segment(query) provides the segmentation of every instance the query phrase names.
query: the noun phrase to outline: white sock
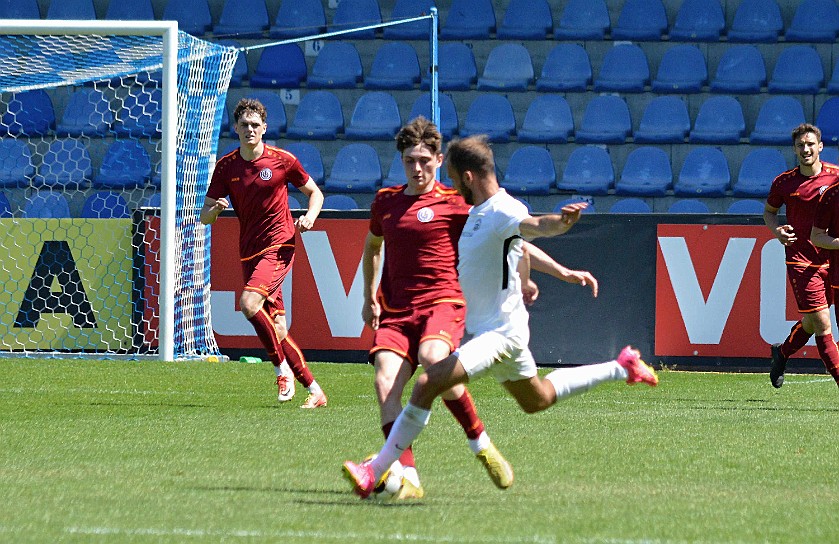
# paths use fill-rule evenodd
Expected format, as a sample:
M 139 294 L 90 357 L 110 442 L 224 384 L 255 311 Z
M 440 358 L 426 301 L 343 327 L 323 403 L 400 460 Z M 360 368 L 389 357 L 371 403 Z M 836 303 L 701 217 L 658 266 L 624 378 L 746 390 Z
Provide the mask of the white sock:
M 477 439 L 468 439 L 468 444 L 472 452 L 477 455 L 481 451 L 487 448 L 492 443 L 487 433 L 484 430 Z
M 377 480 L 401 455 L 404 450 L 409 447 L 426 426 L 430 418 L 431 411 L 423 409 L 408 403 L 396 419 L 385 444 L 371 464 Z
M 314 379 L 311 384 L 307 388 L 308 392 L 312 394 L 318 394 L 322 393 L 322 390 L 318 383 Z
M 595 386 L 608 381 L 615 381 L 627 378 L 626 370 L 615 361 L 610 361 L 605 363 L 558 369 L 550 373 L 545 377 L 554 387 L 558 399 L 587 391 Z

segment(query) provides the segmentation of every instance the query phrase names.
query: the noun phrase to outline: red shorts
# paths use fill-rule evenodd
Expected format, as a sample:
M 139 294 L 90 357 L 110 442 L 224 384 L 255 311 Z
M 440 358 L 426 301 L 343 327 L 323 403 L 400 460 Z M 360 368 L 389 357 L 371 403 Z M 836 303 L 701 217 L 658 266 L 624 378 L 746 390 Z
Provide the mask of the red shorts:
M 417 308 L 391 312 L 383 310 L 380 319 L 380 324 L 375 333 L 373 347 L 370 351 L 370 361 L 372 362 L 375 352 L 383 350 L 389 350 L 407 359 L 415 369 L 418 364 L 418 351 L 420 343 L 427 340 L 437 339 L 448 343 L 451 352 L 458 346 L 464 334 L 466 309 L 465 304 L 445 302 Z
M 256 292 L 266 297 L 266 307 L 272 317 L 278 313 L 281 315 L 285 315 L 281 286 L 293 263 L 295 247 L 292 242 L 291 244 L 283 244 L 252 257 L 241 261 L 243 276 L 245 284 L 244 290 Z
M 833 290 L 828 288 L 828 269 L 811 266 L 787 265 L 787 275 L 800 313 L 813 313 L 829 307 L 833 302 Z

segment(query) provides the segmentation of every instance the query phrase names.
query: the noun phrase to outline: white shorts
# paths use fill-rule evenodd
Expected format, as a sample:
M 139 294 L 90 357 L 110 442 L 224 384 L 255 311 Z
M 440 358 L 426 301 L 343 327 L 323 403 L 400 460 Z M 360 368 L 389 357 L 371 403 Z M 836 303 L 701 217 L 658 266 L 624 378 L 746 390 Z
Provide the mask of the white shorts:
M 535 361 L 525 340 L 518 336 L 510 336 L 494 331 L 489 331 L 474 337 L 463 345 L 453 353 L 458 359 L 471 380 L 476 378 L 488 371 L 492 372 L 498 382 L 515 381 L 532 378 L 537 375 L 537 369 Z

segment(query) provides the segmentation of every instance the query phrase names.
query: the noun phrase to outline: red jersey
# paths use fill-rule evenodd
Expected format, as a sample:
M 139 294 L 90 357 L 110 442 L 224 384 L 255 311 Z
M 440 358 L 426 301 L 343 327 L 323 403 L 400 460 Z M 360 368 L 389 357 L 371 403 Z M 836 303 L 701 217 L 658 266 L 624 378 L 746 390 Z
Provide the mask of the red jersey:
M 304 186 L 310 177 L 294 155 L 277 147 L 265 145 L 263 154 L 253 162 L 244 160 L 237 149 L 218 160 L 207 193 L 208 198 L 217 199 L 228 196 L 240 223 L 240 257 L 244 259 L 285 243 L 294 237 L 295 228 L 288 204 L 288 184 L 291 183 L 298 187 Z
M 808 177 L 801 174 L 798 167 L 777 176 L 771 186 L 767 202 L 772 207 L 779 208 L 785 204 L 787 221 L 793 228 L 798 240 L 785 248 L 787 264 L 824 266 L 826 262 L 826 252 L 814 246 L 810 240 L 810 234 L 814 221 L 819 198 L 826 189 L 838 181 L 839 167 L 828 163 L 822 163 L 822 171 L 817 175 Z
M 834 237 L 839 237 L 839 183 L 836 183 L 823 192 L 818 204 L 814 220 L 814 227 L 824 230 L 830 235 Z M 828 250 L 829 267 L 829 282 L 831 286 L 839 287 L 839 250 Z
M 392 310 L 445 301 L 452 301 L 465 304 L 457 276 L 457 243 L 467 218 L 470 207 L 455 190 L 435 182 L 434 189 L 422 195 L 405 195 L 406 185 L 380 189 L 371 205 L 370 233 L 384 238 L 385 253 L 380 291 L 385 308 Z

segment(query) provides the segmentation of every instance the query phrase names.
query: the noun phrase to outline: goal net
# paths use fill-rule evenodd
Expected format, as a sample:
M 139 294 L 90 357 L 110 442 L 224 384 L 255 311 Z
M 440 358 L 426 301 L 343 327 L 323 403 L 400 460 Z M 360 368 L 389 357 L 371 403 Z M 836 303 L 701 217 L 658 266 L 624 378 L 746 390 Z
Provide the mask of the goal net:
M 210 320 L 209 233 L 197 220 L 215 157 L 228 84 L 238 51 L 178 32 L 172 22 L 0 21 L 0 286 L 0 352 L 16 356 L 86 354 L 108 357 L 152 356 L 168 360 L 219 355 Z

